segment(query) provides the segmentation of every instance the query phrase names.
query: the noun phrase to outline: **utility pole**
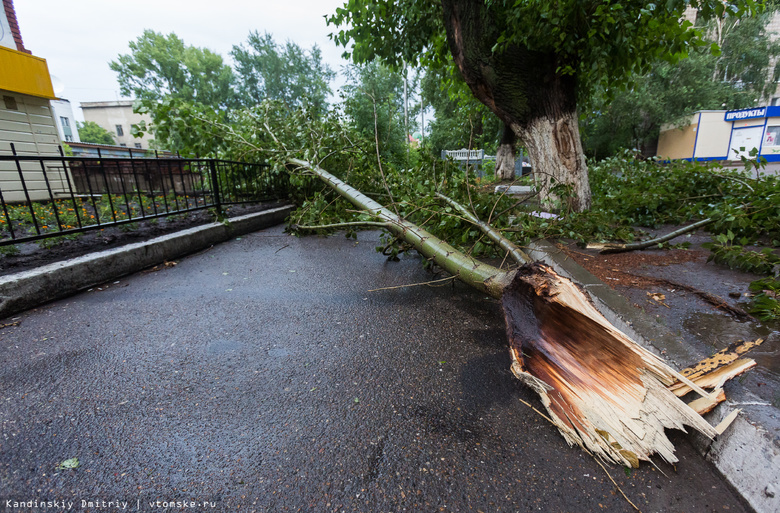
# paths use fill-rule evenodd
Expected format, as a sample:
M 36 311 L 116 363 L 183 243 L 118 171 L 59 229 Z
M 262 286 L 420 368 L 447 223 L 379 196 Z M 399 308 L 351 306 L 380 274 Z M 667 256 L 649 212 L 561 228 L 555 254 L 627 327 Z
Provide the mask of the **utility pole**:
M 424 116 L 425 108 L 424 98 L 421 90 L 421 116 L 422 120 L 421 125 L 421 145 L 425 144 L 424 143 L 425 137 L 425 120 Z
M 407 148 L 407 154 L 410 150 L 410 145 L 408 123 L 408 97 L 407 74 L 407 70 L 406 65 L 404 62 L 403 71 L 404 99 L 404 118 L 405 140 Z

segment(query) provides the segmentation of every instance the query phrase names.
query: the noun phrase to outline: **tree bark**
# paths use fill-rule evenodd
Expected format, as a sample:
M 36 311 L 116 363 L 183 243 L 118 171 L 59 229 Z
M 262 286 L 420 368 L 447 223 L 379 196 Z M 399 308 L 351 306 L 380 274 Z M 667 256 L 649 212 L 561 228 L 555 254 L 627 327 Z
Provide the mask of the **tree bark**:
M 584 211 L 590 207 L 590 192 L 586 165 L 579 132 L 576 103 L 577 97 L 577 77 L 560 74 L 558 58 L 554 53 L 535 52 L 517 45 L 509 45 L 498 53 L 493 50 L 498 41 L 500 21 L 486 3 L 469 0 L 443 0 L 442 5 L 447 39 L 454 61 L 465 81 L 477 99 L 493 111 L 515 134 L 528 147 L 534 171 L 540 182 L 545 201 L 548 207 L 557 199 L 552 193 L 555 184 L 563 184 L 571 189 L 572 195 L 566 198 L 566 206 L 576 211 Z
M 498 180 L 512 180 L 515 175 L 515 155 L 516 135 L 511 128 L 504 124 L 502 136 L 500 144 L 497 150 L 496 157 L 495 175 Z
M 578 117 L 576 112 L 561 113 L 557 118 L 538 117 L 526 125 L 516 127 L 527 148 L 534 171 L 534 178 L 539 189 L 546 209 L 556 208 L 556 202 L 562 202 L 561 207 L 578 212 L 586 211 L 590 208 L 591 196 L 585 159 L 578 127 Z

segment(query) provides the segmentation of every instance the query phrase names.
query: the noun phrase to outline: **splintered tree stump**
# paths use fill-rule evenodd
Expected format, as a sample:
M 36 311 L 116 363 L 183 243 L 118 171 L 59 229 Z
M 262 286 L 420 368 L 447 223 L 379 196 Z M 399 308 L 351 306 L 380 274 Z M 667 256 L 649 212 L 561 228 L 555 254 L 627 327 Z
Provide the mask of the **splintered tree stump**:
M 679 374 L 616 328 L 596 309 L 586 291 L 540 262 L 521 267 L 503 293 L 502 298 L 514 374 L 538 393 L 551 418 L 569 443 L 578 445 L 603 458 L 632 467 L 656 453 L 669 462 L 677 462 L 673 446 L 664 433 L 665 428 L 684 429 L 685 424 L 712 438 L 716 435 L 715 429 L 667 388 L 682 378 Z

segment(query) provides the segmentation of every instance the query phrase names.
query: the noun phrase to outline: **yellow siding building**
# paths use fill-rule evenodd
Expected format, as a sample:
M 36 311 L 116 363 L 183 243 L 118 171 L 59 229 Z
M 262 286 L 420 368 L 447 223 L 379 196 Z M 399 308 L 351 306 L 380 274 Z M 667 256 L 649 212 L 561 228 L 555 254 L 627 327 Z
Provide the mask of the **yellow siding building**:
M 3 0 L 0 12 L 0 155 L 12 155 L 12 146 L 18 155 L 59 155 L 60 140 L 50 101 L 56 99 L 46 60 L 35 56 L 24 48 L 15 13 L 12 0 Z M 20 173 L 22 174 L 29 190 L 30 200 L 41 200 L 49 197 L 44 178 L 44 170 L 40 164 L 26 163 L 18 165 L 10 161 L 0 161 L 0 191 L 5 202 L 14 202 L 27 200 L 21 186 Z M 55 194 L 63 191 L 56 184 L 66 182 L 63 166 L 46 164 L 46 176 L 53 185 Z

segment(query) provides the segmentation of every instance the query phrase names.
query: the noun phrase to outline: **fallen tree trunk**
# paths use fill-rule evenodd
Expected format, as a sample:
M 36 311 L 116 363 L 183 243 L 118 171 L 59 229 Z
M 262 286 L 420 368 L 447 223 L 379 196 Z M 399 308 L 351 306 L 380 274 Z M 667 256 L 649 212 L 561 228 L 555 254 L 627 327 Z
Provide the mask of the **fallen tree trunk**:
M 514 374 L 538 393 L 551 418 L 569 443 L 578 445 L 602 458 L 633 467 L 657 453 L 668 462 L 675 462 L 674 447 L 663 432 L 665 428 L 683 429 L 687 424 L 711 438 L 717 435 L 715 428 L 666 388 L 678 382 L 683 383 L 704 397 L 709 397 L 706 392 L 613 326 L 596 308 L 586 291 L 543 264 L 531 263 L 510 272 L 476 261 L 423 229 L 402 219 L 379 204 L 319 167 L 298 159 L 289 159 L 290 164 L 315 174 L 346 199 L 387 226 L 389 231 L 458 279 L 502 301 Z M 513 243 L 501 246 L 512 254 Z M 502 238 L 494 232 L 491 239 Z

